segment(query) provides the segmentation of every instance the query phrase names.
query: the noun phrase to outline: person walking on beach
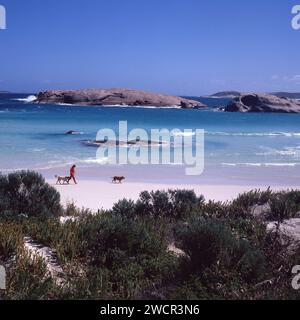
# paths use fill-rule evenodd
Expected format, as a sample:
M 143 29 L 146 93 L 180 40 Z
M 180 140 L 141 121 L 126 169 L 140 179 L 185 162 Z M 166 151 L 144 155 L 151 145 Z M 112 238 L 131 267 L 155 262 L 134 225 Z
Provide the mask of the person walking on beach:
M 75 172 L 76 166 L 77 165 L 73 165 L 70 170 L 70 178 L 73 179 L 74 183 L 77 184 L 76 177 L 75 179 L 76 170 Z

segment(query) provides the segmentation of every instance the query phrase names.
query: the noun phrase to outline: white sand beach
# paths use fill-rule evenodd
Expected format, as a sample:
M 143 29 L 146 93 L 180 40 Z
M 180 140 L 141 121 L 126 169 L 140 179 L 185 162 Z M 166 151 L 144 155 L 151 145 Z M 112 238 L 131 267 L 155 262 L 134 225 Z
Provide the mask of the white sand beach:
M 124 182 L 123 184 L 114 184 L 109 181 L 83 180 L 76 185 L 72 184 L 68 185 L 55 185 L 56 189 L 60 192 L 63 203 L 74 202 L 79 207 L 86 207 L 93 210 L 104 209 L 109 209 L 119 200 L 125 198 L 135 200 L 138 198 L 140 192 L 145 191 L 175 189 L 190 189 L 195 191 L 197 195 L 203 194 L 207 200 L 225 201 L 234 199 L 238 194 L 258 188 L 262 189 L 267 189 L 267 187 L 257 186 L 231 185 L 205 185 L 171 184 L 149 183 Z M 275 186 L 272 190 L 279 190 L 286 189 L 286 187 Z M 55 184 L 54 180 L 50 181 L 50 183 Z

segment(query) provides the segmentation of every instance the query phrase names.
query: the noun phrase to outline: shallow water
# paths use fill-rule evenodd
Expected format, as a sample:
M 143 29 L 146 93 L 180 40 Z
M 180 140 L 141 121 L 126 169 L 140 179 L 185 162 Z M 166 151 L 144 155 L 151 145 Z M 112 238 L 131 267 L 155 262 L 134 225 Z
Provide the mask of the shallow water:
M 94 140 L 99 129 L 108 128 L 118 131 L 118 125 L 120 120 L 127 120 L 129 129 L 142 128 L 149 132 L 153 128 L 181 129 L 205 129 L 205 169 L 212 173 L 214 168 L 219 171 L 226 170 L 230 167 L 231 172 L 242 172 L 243 168 L 273 168 L 278 171 L 293 168 L 296 175 L 300 164 L 300 115 L 294 114 L 248 114 L 219 112 L 215 109 L 205 110 L 190 110 L 116 107 L 97 107 L 54 105 L 39 105 L 15 100 L 25 98 L 29 95 L 0 95 L 0 170 L 4 171 L 27 168 L 34 169 L 48 169 L 61 167 L 74 163 L 81 167 L 91 167 L 100 166 L 105 159 L 96 159 L 96 152 L 97 148 L 86 146 L 83 141 Z M 226 104 L 227 100 L 217 99 L 205 99 L 205 103 L 211 106 L 220 106 Z M 68 130 L 76 130 L 78 134 L 74 135 L 64 135 Z

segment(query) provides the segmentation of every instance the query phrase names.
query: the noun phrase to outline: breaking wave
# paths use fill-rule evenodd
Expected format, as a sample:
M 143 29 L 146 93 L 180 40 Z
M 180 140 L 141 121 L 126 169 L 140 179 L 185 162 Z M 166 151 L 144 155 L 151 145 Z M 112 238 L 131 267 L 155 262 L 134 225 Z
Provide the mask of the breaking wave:
M 299 136 L 300 138 L 300 132 L 205 132 L 206 135 L 213 136 L 236 136 L 255 137 L 274 137 L 278 136 L 291 137 L 295 137 Z
M 232 167 L 294 167 L 298 165 L 297 163 L 222 163 L 223 166 Z
M 35 95 L 30 95 L 26 98 L 21 98 L 13 99 L 13 100 L 22 102 L 29 103 L 34 101 L 38 99 L 37 98 Z

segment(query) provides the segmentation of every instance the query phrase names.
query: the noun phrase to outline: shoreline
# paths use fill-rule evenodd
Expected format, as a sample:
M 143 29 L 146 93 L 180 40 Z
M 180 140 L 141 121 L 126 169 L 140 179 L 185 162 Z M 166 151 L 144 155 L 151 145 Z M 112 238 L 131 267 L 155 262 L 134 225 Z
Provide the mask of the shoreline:
M 202 194 L 206 200 L 212 200 L 224 202 L 233 200 L 241 193 L 247 192 L 256 189 L 265 190 L 269 187 L 275 191 L 294 189 L 300 189 L 300 183 L 297 183 L 299 179 L 295 176 L 293 183 L 288 183 L 287 180 L 283 180 L 278 171 L 273 169 L 268 172 L 269 180 L 266 176 L 262 176 L 260 181 L 253 179 L 253 173 L 259 174 L 258 168 L 251 168 L 245 175 L 245 179 L 238 179 L 232 175 L 230 179 L 223 176 L 219 176 L 218 170 L 213 177 L 207 172 L 201 176 L 191 177 L 185 176 L 184 174 L 178 175 L 178 168 L 151 168 L 140 166 L 129 167 L 118 167 L 78 168 L 76 177 L 79 184 L 61 185 L 56 185 L 55 174 L 62 175 L 68 173 L 67 168 L 63 168 L 56 170 L 39 171 L 45 178 L 48 183 L 53 186 L 60 192 L 63 205 L 73 201 L 79 208 L 84 207 L 96 211 L 101 208 L 106 209 L 111 209 L 114 203 L 125 198 L 133 200 L 137 200 L 139 195 L 142 191 L 152 191 L 174 189 L 185 189 L 194 190 L 198 196 Z M 121 176 L 125 175 L 126 179 L 122 184 L 113 184 L 110 178 L 116 175 Z M 220 168 L 220 172 L 224 172 L 224 168 Z M 278 176 L 274 176 L 276 171 Z M 232 170 L 228 172 L 232 174 Z M 273 181 L 271 178 L 273 174 Z
M 115 203 L 122 199 L 133 200 L 137 200 L 141 191 L 152 191 L 174 189 L 183 189 L 194 190 L 198 196 L 203 195 L 206 200 L 211 200 L 225 202 L 230 201 L 237 197 L 239 194 L 256 189 L 266 190 L 268 187 L 255 186 L 227 185 L 196 185 L 147 183 L 148 184 L 129 182 L 125 182 L 121 184 L 114 184 L 109 181 L 82 180 L 76 185 L 72 184 L 68 185 L 56 185 L 54 180 L 47 181 L 60 192 L 62 203 L 65 205 L 70 202 L 74 202 L 76 206 L 80 208 L 84 207 L 96 211 L 99 209 L 111 209 Z M 287 189 L 286 187 L 278 187 L 271 187 L 272 190 L 279 191 Z
M 76 185 L 72 184 L 68 185 L 56 185 L 54 180 L 47 181 L 60 192 L 62 201 L 64 205 L 73 201 L 77 207 L 84 207 L 96 211 L 99 209 L 111 209 L 116 202 L 125 198 L 129 200 L 137 200 L 139 195 L 143 191 L 152 191 L 174 189 L 185 189 L 194 190 L 197 195 L 203 194 L 207 200 L 225 201 L 229 201 L 236 197 L 240 193 L 247 191 L 251 189 L 241 186 L 217 185 L 198 185 L 168 184 L 150 183 L 144 184 L 132 182 L 125 182 L 121 184 L 114 184 L 109 181 L 82 180 Z
M 64 176 L 68 176 L 69 172 L 69 167 L 62 167 L 40 170 L 34 170 L 41 174 L 51 186 L 55 187 L 60 193 L 63 206 L 70 202 L 74 202 L 79 208 L 84 207 L 96 211 L 101 208 L 106 209 L 111 209 L 114 203 L 125 198 L 133 200 L 137 200 L 139 195 L 142 191 L 152 191 L 174 189 L 185 189 L 194 190 L 198 196 L 202 194 L 206 200 L 212 200 L 224 202 L 233 200 L 241 193 L 247 192 L 256 189 L 265 190 L 269 187 L 275 191 L 298 189 L 300 190 L 300 177 L 294 167 L 268 168 L 257 167 L 239 168 L 207 166 L 203 174 L 199 176 L 185 176 L 185 166 L 144 166 L 140 165 L 130 166 L 100 166 L 86 167 L 77 166 L 77 171 L 76 178 L 79 185 L 56 185 L 55 175 Z M 114 176 L 125 176 L 125 181 L 121 184 L 112 184 L 110 178 Z

